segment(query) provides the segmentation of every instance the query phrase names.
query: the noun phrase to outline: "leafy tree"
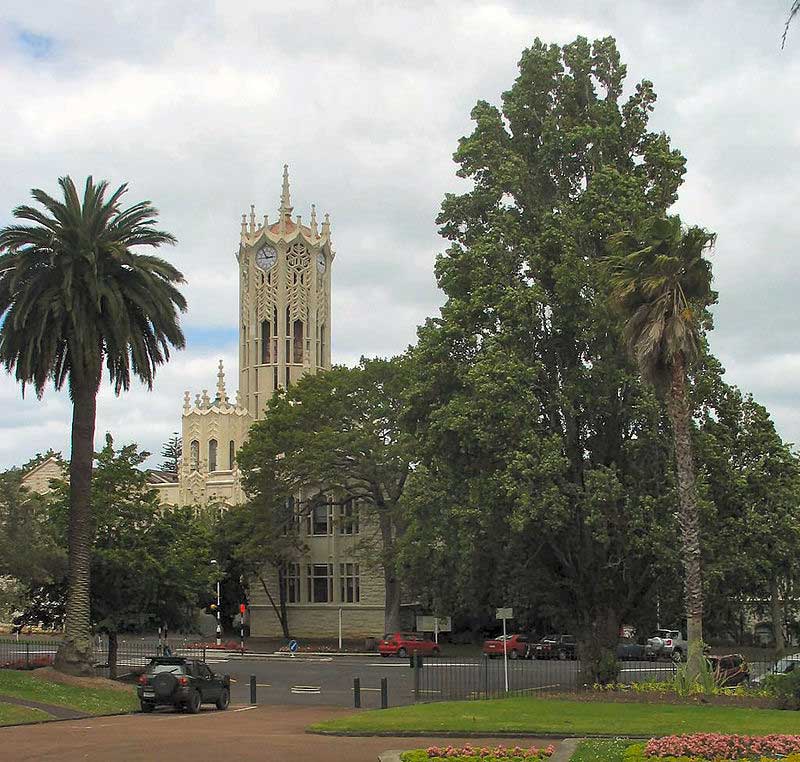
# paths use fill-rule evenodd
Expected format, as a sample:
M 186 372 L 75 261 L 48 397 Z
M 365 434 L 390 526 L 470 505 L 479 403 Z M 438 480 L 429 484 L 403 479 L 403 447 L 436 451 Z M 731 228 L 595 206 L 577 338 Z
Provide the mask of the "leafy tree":
M 295 560 L 306 549 L 298 533 L 294 501 L 264 483 L 253 500 L 230 509 L 221 516 L 215 532 L 215 551 L 224 571 L 222 597 L 225 604 L 222 610 L 228 610 L 246 598 L 246 590 L 256 583 L 260 585 L 280 623 L 285 638 L 291 638 L 287 609 L 286 565 Z
M 461 141 L 455 155 L 459 176 L 472 180 L 472 190 L 445 198 L 439 220 L 450 247 L 437 261 L 437 279 L 447 298 L 440 315 L 420 329 L 418 346 L 413 352 L 409 423 L 421 442 L 420 456 L 433 483 L 430 496 L 447 495 L 448 514 L 458 519 L 450 536 L 471 523 L 475 544 L 491 546 L 491 531 L 501 532 L 506 547 L 526 548 L 525 564 L 501 551 L 495 563 L 485 557 L 472 589 L 482 580 L 494 606 L 520 592 L 514 569 L 525 569 L 566 626 L 576 627 L 585 661 L 595 676 L 613 677 L 613 655 L 621 624 L 652 595 L 661 571 L 672 566 L 674 487 L 665 440 L 666 423 L 652 392 L 641 385 L 619 341 L 619 322 L 607 303 L 607 274 L 604 265 L 609 235 L 666 209 L 674 200 L 684 172 L 684 157 L 670 147 L 668 136 L 647 130 L 656 97 L 650 82 L 642 81 L 623 99 L 626 70 L 611 37 L 590 43 L 582 37 L 564 47 L 536 42 L 522 54 L 518 79 L 502 99 L 502 109 L 480 100 L 471 113 L 476 129 Z
M 157 492 L 148 485 L 146 472 L 139 468 L 149 455 L 132 443 L 116 450 L 111 435 L 106 435 L 105 447 L 97 454 L 92 488 L 91 573 L 94 581 L 91 592 L 91 621 L 96 631 L 107 634 L 109 641 L 109 665 L 111 676 L 115 677 L 118 635 L 122 633 L 140 631 L 166 624 L 172 629 L 179 629 L 193 623 L 197 608 L 208 596 L 211 584 L 209 568 L 211 533 L 189 510 L 175 509 L 165 510 L 160 506 Z M 69 509 L 69 486 L 63 481 L 55 492 L 50 519 L 65 534 Z
M 5 599 L 3 607 L 17 609 L 30 603 L 30 590 L 45 588 L 62 578 L 66 568 L 66 557 L 49 522 L 47 504 L 44 498 L 22 486 L 24 470 L 12 469 L 0 474 L 0 577 L 6 578 L 7 583 L 1 586 Z M 38 617 L 36 621 L 47 621 L 49 616 Z
M 39 397 L 50 379 L 58 390 L 67 382 L 73 406 L 70 467 L 69 590 L 64 640 L 55 659 L 58 670 L 80 674 L 91 674 L 90 603 L 90 510 L 93 448 L 97 397 L 104 363 L 116 393 L 129 388 L 132 373 L 151 388 L 156 368 L 169 358 L 170 345 L 181 349 L 185 344 L 176 313 L 187 305 L 174 284 L 184 282 L 180 272 L 160 258 L 134 253 L 133 248 L 175 243 L 173 235 L 154 228 L 157 211 L 146 201 L 122 210 L 120 202 L 128 187 L 123 184 L 106 199 L 107 183 L 87 179 L 82 200 L 71 178 L 58 179 L 65 199 L 61 201 L 36 188 L 31 193 L 43 209 L 22 205 L 13 210 L 16 218 L 33 224 L 11 224 L 0 231 L 0 313 L 0 360 L 24 387 L 32 383 Z
M 717 299 L 711 288 L 711 265 L 703 255 L 714 244 L 715 236 L 702 228 L 694 227 L 683 230 L 678 216 L 646 219 L 637 230 L 617 234 L 612 237 L 611 280 L 611 297 L 624 316 L 623 342 L 645 379 L 666 397 L 666 407 L 672 426 L 677 477 L 683 564 L 685 572 L 687 631 L 689 650 L 687 669 L 690 675 L 699 676 L 703 657 L 703 592 L 699 502 L 692 451 L 692 418 L 686 377 L 701 348 L 702 323 L 707 307 Z
M 163 460 L 159 469 L 170 473 L 177 474 L 180 460 L 182 453 L 182 439 L 176 431 L 171 437 L 163 446 L 161 454 Z
M 705 395 L 707 399 L 700 406 L 700 425 L 697 437 L 698 466 L 701 471 L 714 509 L 705 526 L 704 560 L 709 613 L 706 618 L 713 633 L 726 638 L 742 638 L 745 617 L 754 613 L 771 620 L 777 651 L 785 647 L 785 629 L 796 594 L 794 588 L 800 573 L 800 459 L 780 438 L 766 409 L 734 387 L 717 381 Z
M 307 511 L 332 496 L 341 504 L 351 500 L 359 507 L 362 541 L 377 553 L 385 584 L 385 629 L 390 632 L 399 628 L 401 582 L 397 562 L 397 542 L 405 527 L 402 504 L 405 485 L 410 471 L 412 440 L 401 425 L 407 365 L 402 357 L 391 360 L 365 359 L 355 368 L 336 367 L 324 373 L 306 376 L 281 395 L 274 396 L 268 406 L 264 419 L 255 424 L 238 458 L 244 477 L 245 488 L 253 503 L 267 513 L 284 504 L 286 496 L 302 496 L 301 510 Z

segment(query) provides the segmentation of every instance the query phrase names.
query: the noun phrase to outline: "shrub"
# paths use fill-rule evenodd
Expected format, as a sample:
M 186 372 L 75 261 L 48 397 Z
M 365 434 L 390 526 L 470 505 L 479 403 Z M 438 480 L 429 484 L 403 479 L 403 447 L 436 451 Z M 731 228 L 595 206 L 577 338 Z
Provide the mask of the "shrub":
M 793 671 L 786 674 L 778 675 L 769 675 L 765 680 L 764 688 L 768 693 L 776 698 L 781 708 L 786 709 L 796 710 L 800 709 L 800 671 Z

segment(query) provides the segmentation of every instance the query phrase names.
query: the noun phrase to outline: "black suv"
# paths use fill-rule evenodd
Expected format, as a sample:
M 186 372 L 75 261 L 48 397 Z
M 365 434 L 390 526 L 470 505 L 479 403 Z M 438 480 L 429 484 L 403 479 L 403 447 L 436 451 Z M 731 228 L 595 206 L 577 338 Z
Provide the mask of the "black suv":
M 532 646 L 530 652 L 533 659 L 547 659 L 574 660 L 576 657 L 576 644 L 575 637 L 571 635 L 557 634 L 549 634 Z
M 228 708 L 230 701 L 230 675 L 215 675 L 205 662 L 178 657 L 154 657 L 139 679 L 138 694 L 142 712 L 150 712 L 158 705 L 169 705 L 197 713 L 203 703 L 214 703 L 218 709 L 223 710 Z

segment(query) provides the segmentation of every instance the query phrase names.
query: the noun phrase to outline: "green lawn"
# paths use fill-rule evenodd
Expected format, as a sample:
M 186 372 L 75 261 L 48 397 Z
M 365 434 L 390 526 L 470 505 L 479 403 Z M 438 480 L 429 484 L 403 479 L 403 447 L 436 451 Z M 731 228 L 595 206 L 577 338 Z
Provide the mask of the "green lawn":
M 67 707 L 90 714 L 97 715 L 132 711 L 139 707 L 133 687 L 122 690 L 103 688 L 88 688 L 51 682 L 36 676 L 36 671 L 21 671 L 0 669 L 0 696 L 7 696 Z
M 623 753 L 631 743 L 630 741 L 621 740 L 591 739 L 582 742 L 578 747 L 575 753 L 571 758 L 571 762 L 623 762 Z
M 434 703 L 362 712 L 311 726 L 311 731 L 350 732 L 354 734 L 435 732 L 479 733 L 508 732 L 541 735 L 556 733 L 576 736 L 587 735 L 643 736 L 698 732 L 746 733 L 756 735 L 775 733 L 800 733 L 800 712 L 758 709 L 658 704 L 583 702 L 523 697 L 509 699 Z
M 0 726 L 14 724 L 35 722 L 50 719 L 49 715 L 39 710 L 35 709 L 8 704 L 0 703 Z

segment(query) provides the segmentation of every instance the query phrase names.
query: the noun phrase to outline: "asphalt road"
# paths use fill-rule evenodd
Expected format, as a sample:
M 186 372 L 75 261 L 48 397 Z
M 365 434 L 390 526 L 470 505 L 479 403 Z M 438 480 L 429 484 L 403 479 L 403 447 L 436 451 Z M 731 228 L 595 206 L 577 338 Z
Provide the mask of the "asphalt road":
M 362 708 L 379 707 L 381 678 L 387 679 L 389 707 L 414 703 L 414 673 L 407 659 L 346 656 L 245 657 L 217 658 L 209 654 L 208 659 L 214 671 L 231 674 L 233 703 L 250 703 L 249 675 L 256 675 L 257 704 L 288 704 L 353 706 L 353 678 L 360 679 Z M 425 660 L 419 679 L 420 700 L 436 700 L 477 698 L 488 693 L 495 696 L 503 694 L 505 683 L 503 663 L 500 659 L 465 658 L 451 659 L 443 658 Z M 509 690 L 533 693 L 545 691 L 569 691 L 575 689 L 578 678 L 578 663 L 569 661 L 534 661 L 509 662 Z M 669 680 L 675 672 L 671 663 L 623 662 L 622 677 L 627 681 L 641 681 L 647 679 Z

